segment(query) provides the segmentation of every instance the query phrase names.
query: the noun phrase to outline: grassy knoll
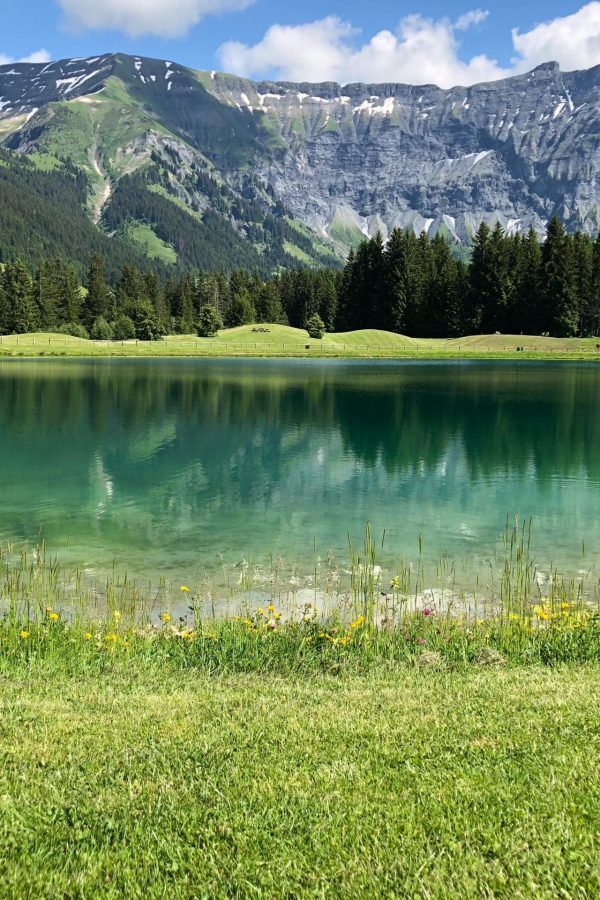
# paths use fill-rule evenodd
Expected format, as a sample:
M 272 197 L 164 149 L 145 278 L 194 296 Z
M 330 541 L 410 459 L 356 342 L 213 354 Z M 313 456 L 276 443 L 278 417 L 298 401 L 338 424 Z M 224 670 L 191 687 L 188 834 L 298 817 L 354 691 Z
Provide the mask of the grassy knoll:
M 268 333 L 254 331 L 250 325 L 221 331 L 215 338 L 205 339 L 190 335 L 170 336 L 159 342 L 92 342 L 61 335 L 45 334 L 13 335 L 0 338 L 0 356 L 138 356 L 149 357 L 172 356 L 350 358 L 477 359 L 481 358 L 520 359 L 600 359 L 596 339 L 562 339 L 536 336 L 478 335 L 446 340 L 438 339 L 416 339 L 377 330 L 367 330 L 326 335 L 322 341 L 309 339 L 305 331 L 285 326 L 270 325 Z
M 256 675 L 211 677 L 189 670 L 140 667 L 130 661 L 101 672 L 71 675 L 67 669 L 33 673 L 18 669 L 3 677 L 0 704 L 0 834 L 3 897 L 487 897 L 586 898 L 600 893 L 598 742 L 600 671 L 598 666 L 435 673 L 410 669 L 360 678 L 324 676 L 314 679 Z

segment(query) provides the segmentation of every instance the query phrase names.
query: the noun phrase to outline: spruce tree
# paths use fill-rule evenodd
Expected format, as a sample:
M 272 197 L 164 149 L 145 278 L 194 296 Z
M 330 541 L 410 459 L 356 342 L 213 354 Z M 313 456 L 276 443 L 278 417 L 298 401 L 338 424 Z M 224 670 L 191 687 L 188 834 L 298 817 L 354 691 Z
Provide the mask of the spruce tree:
M 406 234 L 401 229 L 395 228 L 392 232 L 385 250 L 383 261 L 384 265 L 385 311 L 382 317 L 381 327 L 387 330 L 401 334 L 406 332 L 406 309 L 408 301 L 408 267 Z
M 563 225 L 557 217 L 553 217 L 548 225 L 547 236 L 542 252 L 542 278 L 543 292 L 551 333 L 558 337 L 568 337 L 576 334 L 579 322 L 579 313 L 574 275 L 573 254 L 571 242 L 565 232 Z
M 101 256 L 97 254 L 91 260 L 86 283 L 87 293 L 81 312 L 81 317 L 84 325 L 89 331 L 96 319 L 102 317 L 106 318 L 109 314 L 109 290 L 105 275 L 104 262 Z
M 20 334 L 34 331 L 38 324 L 37 319 L 37 311 L 35 307 L 33 282 L 28 269 L 22 260 L 16 260 L 15 264 L 6 264 L 3 282 L 8 314 L 3 327 L 6 329 L 4 333 Z

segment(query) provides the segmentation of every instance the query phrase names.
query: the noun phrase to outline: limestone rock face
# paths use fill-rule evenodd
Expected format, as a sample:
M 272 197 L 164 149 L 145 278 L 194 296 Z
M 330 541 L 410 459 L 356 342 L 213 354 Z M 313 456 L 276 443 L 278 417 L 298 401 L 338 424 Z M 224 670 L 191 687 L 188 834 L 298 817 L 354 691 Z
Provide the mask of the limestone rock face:
M 196 72 L 167 61 L 110 55 L 83 60 L 69 60 L 44 66 L 20 64 L 0 68 L 0 141 L 13 150 L 29 152 L 54 125 L 49 110 L 71 102 L 101 105 L 104 96 L 144 114 L 150 123 L 128 140 L 137 142 L 140 159 L 144 160 L 143 145 L 168 135 L 207 160 L 214 175 L 242 193 L 250 177 L 261 192 L 342 252 L 365 236 L 380 231 L 385 235 L 396 226 L 441 233 L 466 244 L 481 221 L 499 222 L 510 232 L 534 228 L 542 233 L 550 216 L 560 214 L 568 228 L 597 233 L 600 221 L 600 68 L 563 74 L 556 63 L 543 64 L 528 74 L 496 82 L 443 90 L 435 86 L 260 83 L 217 73 Z M 114 120 L 105 115 L 93 140 L 102 140 L 101 129 Z

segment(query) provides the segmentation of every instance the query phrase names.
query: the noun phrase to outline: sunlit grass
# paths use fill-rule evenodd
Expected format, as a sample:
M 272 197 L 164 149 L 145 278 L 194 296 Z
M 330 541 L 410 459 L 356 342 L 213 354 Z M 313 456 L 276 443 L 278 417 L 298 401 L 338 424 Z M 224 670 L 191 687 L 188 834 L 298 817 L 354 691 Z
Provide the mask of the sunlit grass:
M 443 900 L 468 897 L 594 897 L 600 892 L 600 867 L 597 849 L 600 791 L 596 768 L 600 706 L 600 622 L 594 573 L 568 580 L 553 572 L 541 585 L 530 552 L 528 526 L 508 527 L 493 578 L 475 578 L 471 592 L 456 587 L 448 560 L 435 569 L 441 587 L 434 589 L 421 559 L 382 572 L 370 526 L 360 548 L 349 547 L 348 573 L 332 560 L 317 562 L 310 577 L 277 563 L 266 573 L 245 565 L 224 566 L 221 577 L 144 592 L 122 577 L 95 583 L 64 569 L 41 548 L 6 548 L 2 555 L 0 642 L 0 836 L 3 897 L 425 897 Z
M 485 669 L 451 672 L 405 670 L 360 676 L 283 677 L 265 673 L 210 677 L 193 670 L 174 671 L 159 665 L 142 670 L 130 660 L 129 665 L 103 672 L 39 674 L 24 672 L 3 679 L 0 700 L 0 840 L 2 847 L 2 895 L 9 897 L 409 897 L 592 898 L 600 893 L 600 864 L 597 848 L 600 789 L 597 775 L 600 669 L 596 667 Z
M 325 335 L 324 340 L 311 340 L 304 330 L 279 325 L 257 326 L 248 325 L 222 331 L 214 338 L 200 338 L 194 335 L 169 336 L 158 342 L 129 341 L 119 342 L 88 341 L 63 335 L 42 333 L 4 336 L 0 338 L 0 356 L 62 356 L 187 357 L 230 357 L 369 358 L 452 359 L 456 358 L 513 359 L 600 359 L 596 339 L 564 339 L 534 336 L 492 335 L 475 335 L 452 339 L 416 339 L 383 331 L 369 330 Z
M 144 664 L 198 669 L 210 673 L 260 672 L 283 673 L 387 671 L 413 665 L 452 669 L 474 665 L 490 665 L 600 661 L 600 613 L 597 577 L 591 568 L 587 577 L 566 578 L 553 570 L 541 579 L 530 551 L 530 531 L 526 524 L 506 529 L 501 555 L 484 581 L 477 573 L 469 590 L 457 585 L 455 567 L 445 559 L 429 576 L 420 557 L 383 572 L 377 561 L 377 547 L 369 525 L 362 548 L 349 547 L 348 570 L 331 558 L 316 559 L 313 573 L 304 577 L 277 560 L 269 570 L 238 563 L 194 585 L 169 586 L 163 583 L 153 591 L 143 591 L 125 578 L 112 575 L 102 583 L 63 570 L 58 561 L 47 558 L 44 546 L 33 552 L 8 548 L 4 553 L 0 627 L 0 668 L 26 667 L 35 670 L 51 665 L 97 670 L 127 663 L 131 657 Z

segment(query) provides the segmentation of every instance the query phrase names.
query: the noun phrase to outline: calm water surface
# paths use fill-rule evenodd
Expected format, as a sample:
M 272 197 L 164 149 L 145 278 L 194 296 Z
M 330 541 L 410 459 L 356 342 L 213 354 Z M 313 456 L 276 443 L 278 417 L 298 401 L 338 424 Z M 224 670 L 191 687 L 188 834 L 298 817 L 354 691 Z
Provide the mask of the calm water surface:
M 417 556 L 418 534 L 424 534 L 424 554 L 485 562 L 499 542 L 507 516 L 534 517 L 535 554 L 545 566 L 551 560 L 575 570 L 582 565 L 582 541 L 587 563 L 598 558 L 600 547 L 600 365 L 560 363 L 467 363 L 252 361 L 9 361 L 0 363 L 0 539 L 36 541 L 41 535 L 61 558 L 101 572 L 115 563 L 137 577 L 191 578 L 204 567 L 245 557 L 257 560 L 279 554 L 310 569 L 314 544 L 323 556 L 330 548 L 346 559 L 348 532 L 358 544 L 370 519 L 379 533 L 386 529 L 384 561 Z

